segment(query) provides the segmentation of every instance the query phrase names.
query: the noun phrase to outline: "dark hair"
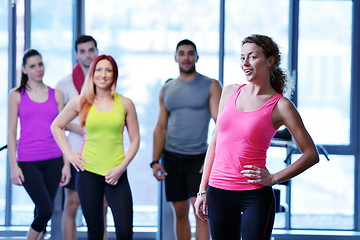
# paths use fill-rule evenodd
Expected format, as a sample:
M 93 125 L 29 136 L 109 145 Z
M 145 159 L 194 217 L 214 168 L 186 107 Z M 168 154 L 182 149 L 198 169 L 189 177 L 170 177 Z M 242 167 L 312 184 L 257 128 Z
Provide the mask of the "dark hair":
M 89 42 L 91 41 L 94 42 L 95 47 L 97 50 L 97 43 L 95 39 L 91 36 L 87 35 L 82 35 L 78 36 L 75 42 L 75 52 L 79 51 L 78 50 L 78 44 Z
M 41 54 L 36 50 L 34 49 L 30 49 L 26 50 L 22 59 L 22 67 L 26 67 L 25 66 L 27 62 L 28 58 L 35 56 L 39 56 L 42 58 Z M 20 85 L 16 90 L 16 91 L 21 92 L 27 89 L 29 89 L 29 86 L 27 85 L 28 79 L 28 75 L 26 74 L 21 70 L 21 78 Z
M 179 47 L 183 45 L 189 45 L 193 46 L 196 54 L 197 54 L 197 49 L 195 44 L 191 40 L 185 39 L 183 40 L 182 40 L 177 44 L 176 48 L 176 52 L 177 52 Z
M 242 41 L 242 46 L 246 43 L 253 43 L 261 47 L 266 58 L 273 56 L 274 58 L 274 64 L 271 70 L 270 79 L 271 85 L 275 91 L 281 94 L 287 93 L 291 95 L 292 87 L 290 82 L 291 80 L 286 73 L 285 70 L 280 67 L 281 61 L 281 54 L 278 47 L 277 43 L 273 41 L 270 37 L 263 35 L 254 34 L 247 37 Z

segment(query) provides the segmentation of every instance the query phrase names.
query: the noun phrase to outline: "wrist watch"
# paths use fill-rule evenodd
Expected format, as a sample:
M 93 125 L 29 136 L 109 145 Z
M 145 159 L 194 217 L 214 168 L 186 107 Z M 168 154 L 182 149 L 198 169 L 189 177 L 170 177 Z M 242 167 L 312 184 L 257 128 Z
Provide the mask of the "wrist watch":
M 152 168 L 154 164 L 159 164 L 159 160 L 155 160 L 150 163 L 150 167 Z

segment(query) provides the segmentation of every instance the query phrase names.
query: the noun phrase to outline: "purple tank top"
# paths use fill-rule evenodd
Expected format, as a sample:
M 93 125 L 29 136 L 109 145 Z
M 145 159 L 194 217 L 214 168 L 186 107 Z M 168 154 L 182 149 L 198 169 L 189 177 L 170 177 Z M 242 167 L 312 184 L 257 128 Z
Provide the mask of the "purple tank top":
M 18 113 L 20 121 L 20 137 L 18 143 L 18 162 L 25 162 L 42 161 L 60 157 L 63 156 L 53 137 L 51 131 L 50 126 L 52 122 L 58 114 L 58 109 L 55 97 L 55 92 L 53 88 L 48 87 L 48 98 L 45 102 L 39 103 L 35 102 L 30 99 L 26 90 L 22 91 L 20 95 L 19 111 Z

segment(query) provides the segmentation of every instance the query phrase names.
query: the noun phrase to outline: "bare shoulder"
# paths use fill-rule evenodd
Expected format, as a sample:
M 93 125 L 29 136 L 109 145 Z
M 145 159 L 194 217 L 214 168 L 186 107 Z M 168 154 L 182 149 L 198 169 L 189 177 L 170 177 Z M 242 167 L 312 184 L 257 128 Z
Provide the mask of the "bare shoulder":
M 127 102 L 125 103 L 130 103 L 131 102 L 132 104 L 132 100 L 129 98 L 122 95 L 120 95 L 121 99 L 121 100 L 123 103 Z
M 78 95 L 74 97 L 69 101 L 70 102 L 66 105 L 75 105 L 79 106 L 80 105 L 81 95 Z
M 219 81 L 215 79 L 212 79 L 211 84 L 212 87 L 217 87 L 221 88 L 221 85 Z
M 229 84 L 231 85 L 226 85 L 224 88 L 224 90 L 229 91 L 229 90 L 233 91 L 239 87 L 241 85 L 237 84 Z
M 63 96 L 63 94 L 61 90 L 57 89 L 55 89 L 55 94 L 58 98 L 58 96 Z
M 274 109 L 273 114 L 273 119 L 279 126 L 283 124 L 287 125 L 290 122 L 298 121 L 301 118 L 297 109 L 293 103 L 292 101 L 285 97 L 281 97 L 278 102 L 278 103 Z
M 215 79 L 213 79 L 210 86 L 210 94 L 220 96 L 222 90 L 222 86 L 221 86 L 220 82 Z
M 14 89 L 11 89 L 9 94 L 9 98 L 11 101 L 20 102 L 20 92 L 15 90 L 17 89 L 16 88 L 12 88 Z
M 122 103 L 125 108 L 134 107 L 134 103 L 133 102 L 130 98 L 120 95 Z
M 292 109 L 296 109 L 296 108 L 293 102 L 287 98 L 285 97 L 281 97 L 278 102 L 278 109 L 280 112 L 287 111 Z
M 80 112 L 80 104 L 81 96 L 80 95 L 73 97 L 65 106 L 64 111 L 66 108 L 66 111 Z
M 224 87 L 222 91 L 219 106 L 219 114 L 223 110 L 226 103 L 230 98 L 231 96 L 234 92 L 239 86 L 238 84 L 232 84 Z
M 12 89 L 11 89 L 9 94 L 12 95 L 19 95 L 21 94 L 17 91 L 15 90 L 18 88 L 14 88 Z
M 224 97 L 230 96 L 239 86 L 238 84 L 230 84 L 232 85 L 228 85 L 223 88 L 222 95 Z

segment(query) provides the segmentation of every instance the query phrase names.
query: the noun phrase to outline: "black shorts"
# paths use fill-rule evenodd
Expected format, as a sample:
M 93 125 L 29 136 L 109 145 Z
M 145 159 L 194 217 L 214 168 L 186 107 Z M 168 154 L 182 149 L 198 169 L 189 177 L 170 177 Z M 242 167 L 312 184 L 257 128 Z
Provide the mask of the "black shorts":
M 76 178 L 77 172 L 75 168 L 74 168 L 72 164 L 70 164 L 71 176 L 69 183 L 65 186 L 64 187 L 72 190 L 76 190 Z
M 201 168 L 204 162 L 206 154 L 191 155 L 187 155 L 166 151 L 164 151 L 163 156 L 163 161 L 164 167 L 168 174 L 166 177 L 165 182 L 166 200 L 172 202 L 177 201 L 181 201 L 186 200 L 192 197 L 196 197 L 199 187 L 201 181 L 202 173 L 200 173 Z

